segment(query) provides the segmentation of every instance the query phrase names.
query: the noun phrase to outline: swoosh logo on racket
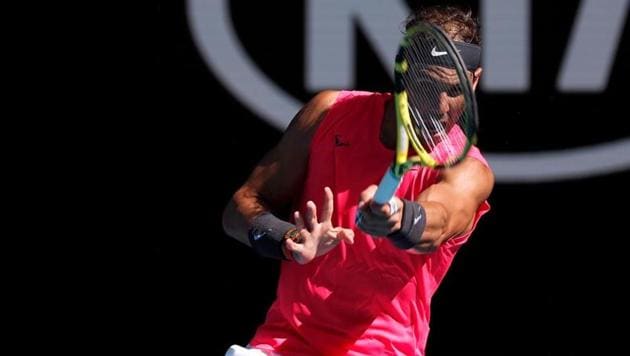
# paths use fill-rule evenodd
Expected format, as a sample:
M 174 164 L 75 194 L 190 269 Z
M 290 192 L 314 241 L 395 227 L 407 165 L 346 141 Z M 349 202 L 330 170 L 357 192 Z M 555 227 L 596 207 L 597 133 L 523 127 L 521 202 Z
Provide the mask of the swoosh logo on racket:
M 448 53 L 445 51 L 437 51 L 436 47 L 433 47 L 431 51 L 431 55 L 435 57 L 445 55 Z

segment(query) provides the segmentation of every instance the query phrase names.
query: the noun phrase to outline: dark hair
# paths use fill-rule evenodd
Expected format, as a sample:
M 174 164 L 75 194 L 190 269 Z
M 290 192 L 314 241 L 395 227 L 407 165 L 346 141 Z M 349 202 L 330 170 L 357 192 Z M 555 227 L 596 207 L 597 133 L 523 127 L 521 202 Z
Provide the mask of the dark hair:
M 405 24 L 405 28 L 408 29 L 421 21 L 425 21 L 438 26 L 443 29 L 448 36 L 453 40 L 479 45 L 481 41 L 480 32 L 479 21 L 473 14 L 472 10 L 466 7 L 449 5 L 434 5 L 436 6 L 422 7 L 417 9 L 410 15 Z

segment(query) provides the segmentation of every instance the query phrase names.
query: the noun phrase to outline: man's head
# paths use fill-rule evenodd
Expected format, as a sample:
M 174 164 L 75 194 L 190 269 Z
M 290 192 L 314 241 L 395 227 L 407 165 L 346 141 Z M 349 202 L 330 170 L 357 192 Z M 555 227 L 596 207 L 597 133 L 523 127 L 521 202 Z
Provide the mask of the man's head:
M 431 23 L 443 29 L 448 36 L 454 41 L 457 41 L 479 45 L 481 42 L 478 19 L 473 16 L 472 9 L 455 6 L 451 6 L 435 5 L 437 6 L 423 7 L 419 8 L 409 16 L 406 22 L 407 29 L 422 21 Z
M 446 5 L 435 5 L 418 8 L 410 15 L 405 23 L 405 28 L 408 29 L 423 21 L 433 24 L 441 28 L 454 42 L 463 57 L 472 80 L 473 88 L 476 88 L 482 69 L 480 65 L 480 52 L 478 48 L 481 42 L 479 22 L 470 8 L 458 6 Z

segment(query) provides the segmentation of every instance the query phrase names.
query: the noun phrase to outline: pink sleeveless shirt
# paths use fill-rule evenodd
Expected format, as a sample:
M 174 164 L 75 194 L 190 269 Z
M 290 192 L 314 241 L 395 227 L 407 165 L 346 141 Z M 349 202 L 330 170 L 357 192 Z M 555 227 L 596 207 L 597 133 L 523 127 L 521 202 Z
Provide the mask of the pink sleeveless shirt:
M 373 238 L 354 227 L 354 219 L 360 192 L 372 184 L 377 184 L 392 161 L 394 152 L 383 146 L 378 138 L 386 100 L 390 98 L 389 94 L 352 91 L 340 93 L 328 114 L 321 123 L 313 139 L 304 189 L 297 203 L 300 211 L 304 213 L 307 200 L 313 200 L 319 209 L 323 200 L 325 186 L 329 186 L 335 195 L 333 225 L 354 229 L 356 242 L 352 245 L 340 244 L 337 248 L 305 265 L 283 261 L 277 291 L 277 297 L 267 314 L 264 324 L 259 327 L 249 345 L 284 355 L 423 355 L 429 331 L 430 301 L 461 245 L 467 241 L 470 233 L 450 239 L 431 254 L 414 254 L 398 249 L 385 238 Z M 396 194 L 402 198 L 414 200 L 420 192 L 436 182 L 437 171 L 416 166 L 406 173 Z M 476 212 L 474 223 L 490 209 L 485 201 Z M 468 154 L 487 164 L 474 146 Z

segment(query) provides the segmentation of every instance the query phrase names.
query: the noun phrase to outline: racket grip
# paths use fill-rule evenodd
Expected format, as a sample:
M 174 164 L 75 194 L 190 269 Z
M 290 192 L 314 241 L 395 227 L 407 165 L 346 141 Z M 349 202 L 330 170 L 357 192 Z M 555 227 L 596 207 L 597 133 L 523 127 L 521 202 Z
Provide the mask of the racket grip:
M 384 204 L 388 202 L 394 195 L 399 185 L 400 181 L 400 177 L 394 174 L 394 170 L 390 168 L 386 172 L 381 181 L 374 196 L 373 201 L 379 204 Z

